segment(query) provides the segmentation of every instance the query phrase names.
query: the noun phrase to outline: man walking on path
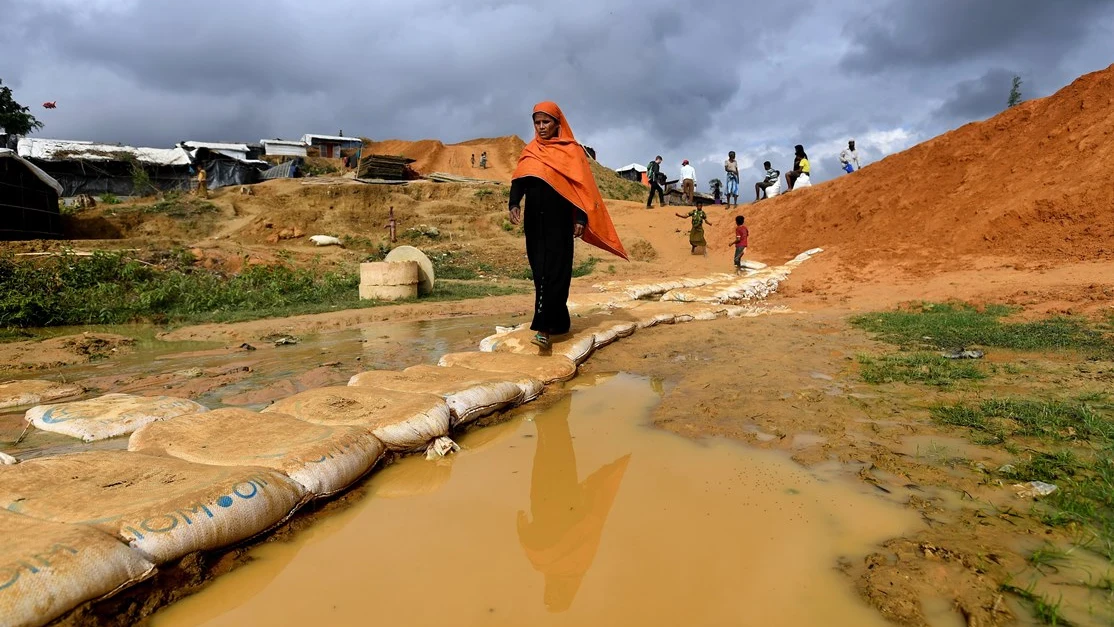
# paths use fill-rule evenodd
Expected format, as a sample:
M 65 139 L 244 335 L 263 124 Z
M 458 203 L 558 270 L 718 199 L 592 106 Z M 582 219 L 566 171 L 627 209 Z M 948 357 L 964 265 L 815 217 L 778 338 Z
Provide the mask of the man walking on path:
M 725 162 L 726 179 L 725 190 L 727 205 L 726 209 L 730 211 L 732 204 L 732 197 L 734 197 L 734 207 L 738 207 L 739 170 L 735 151 L 730 151 L 727 159 Z
M 686 158 L 682 163 L 681 173 L 682 183 L 682 191 L 686 204 L 691 205 L 694 203 L 694 198 L 696 175 L 695 170 Z
M 850 138 L 847 148 L 841 151 L 839 157 L 843 170 L 848 173 L 859 170 L 860 166 L 859 157 L 855 145 L 855 140 Z
M 659 180 L 660 166 L 663 158 L 659 155 L 647 165 L 647 179 L 649 183 L 650 190 L 646 205 L 647 209 L 651 208 L 655 192 L 658 194 L 660 206 L 665 206 L 664 192 Z

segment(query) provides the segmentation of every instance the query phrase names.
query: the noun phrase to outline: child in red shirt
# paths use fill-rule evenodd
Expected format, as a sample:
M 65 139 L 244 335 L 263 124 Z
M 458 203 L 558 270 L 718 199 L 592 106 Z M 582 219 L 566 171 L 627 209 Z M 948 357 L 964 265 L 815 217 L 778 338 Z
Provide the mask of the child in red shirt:
M 734 244 L 735 248 L 734 263 L 737 273 L 742 271 L 741 262 L 743 256 L 748 245 L 749 232 L 748 228 L 744 225 L 744 217 L 741 215 L 735 217 L 736 226 Z

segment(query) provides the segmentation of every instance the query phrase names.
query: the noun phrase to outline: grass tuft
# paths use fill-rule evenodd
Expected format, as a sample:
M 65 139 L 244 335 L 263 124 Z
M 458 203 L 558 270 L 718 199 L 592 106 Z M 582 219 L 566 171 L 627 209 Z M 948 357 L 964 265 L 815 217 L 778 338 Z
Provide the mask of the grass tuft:
M 949 350 L 974 346 L 993 347 L 1032 351 L 1047 350 L 1075 350 L 1095 358 L 1114 358 L 1114 343 L 1107 335 L 1106 325 L 1096 325 L 1082 319 L 1062 317 L 1030 322 L 1005 322 L 1001 319 L 1014 312 L 1013 308 L 997 305 L 990 305 L 980 308 L 961 303 L 934 304 L 925 302 L 910 310 L 873 313 L 852 317 L 851 324 L 877 335 L 879 340 L 905 347 L 928 347 Z
M 859 354 L 858 359 L 861 366 L 861 377 L 865 382 L 873 384 L 894 383 L 917 383 L 945 387 L 949 386 L 958 381 L 984 379 L 986 375 L 981 366 L 970 360 L 953 360 L 930 353 L 919 352 L 915 353 L 886 355 L 879 357 Z
M 184 250 L 159 258 L 156 264 L 144 263 L 116 253 L 97 252 L 90 257 L 54 256 L 33 262 L 17 261 L 12 255 L 0 256 L 0 328 L 7 328 L 3 335 L 16 340 L 19 328 L 90 324 L 118 324 L 143 321 L 158 323 L 243 320 L 371 306 L 382 303 L 358 300 L 358 273 L 327 271 L 314 267 L 297 269 L 286 265 L 253 265 L 232 276 L 192 266 L 193 258 Z M 515 293 L 519 288 L 488 285 L 482 287 L 448 284 L 431 296 L 435 300 L 468 298 Z

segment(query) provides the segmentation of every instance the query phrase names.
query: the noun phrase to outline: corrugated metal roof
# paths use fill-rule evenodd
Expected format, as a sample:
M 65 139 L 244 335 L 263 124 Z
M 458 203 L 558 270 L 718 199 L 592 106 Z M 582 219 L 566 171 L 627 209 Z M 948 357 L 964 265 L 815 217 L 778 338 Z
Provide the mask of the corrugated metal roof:
M 314 140 L 320 140 L 332 142 L 351 143 L 362 143 L 361 139 L 357 137 L 333 136 L 325 135 L 305 134 L 302 139 L 303 143 L 310 144 Z
M 168 149 L 101 144 L 83 141 L 30 138 L 25 137 L 19 139 L 17 146 L 18 156 L 49 161 L 72 160 L 105 161 L 119 161 L 130 157 L 140 162 L 159 165 L 177 166 L 191 164 L 190 155 L 185 149 L 178 147 Z
M 306 144 L 303 140 L 290 140 L 268 139 L 263 139 L 259 142 L 264 145 L 278 145 L 301 146 L 305 146 Z
M 646 167 L 636 163 L 632 163 L 627 165 L 620 168 L 616 169 L 616 172 L 623 172 L 631 170 L 635 170 L 641 173 L 648 171 Z
M 197 141 L 185 141 L 185 145 L 191 149 L 204 148 L 216 151 L 221 151 L 248 152 L 249 148 L 246 144 L 236 143 L 203 142 Z
M 0 158 L 11 158 L 17 160 L 34 174 L 39 179 L 54 189 L 60 196 L 63 192 L 63 188 L 55 179 L 33 164 L 21 157 L 14 151 L 4 148 L 0 148 Z

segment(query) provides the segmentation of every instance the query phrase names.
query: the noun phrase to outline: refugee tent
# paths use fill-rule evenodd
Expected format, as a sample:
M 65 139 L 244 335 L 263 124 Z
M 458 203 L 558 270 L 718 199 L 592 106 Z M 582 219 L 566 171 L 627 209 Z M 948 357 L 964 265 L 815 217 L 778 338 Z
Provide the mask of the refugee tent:
M 231 156 L 227 152 L 203 147 L 199 147 L 193 151 L 191 156 L 195 168 L 202 167 L 206 170 L 208 189 L 215 189 L 223 187 L 253 184 L 261 180 L 261 172 L 270 168 L 270 164 L 264 161 L 243 159 Z
M 290 160 L 262 171 L 260 174 L 260 180 L 269 180 L 281 178 L 294 178 L 298 176 L 303 162 L 302 157 L 296 157 Z
M 62 186 L 61 197 L 70 197 L 85 194 L 92 196 L 110 194 L 121 196 L 176 190 L 189 191 L 192 181 L 190 152 L 181 147 L 166 149 L 105 144 L 82 141 L 29 138 L 19 138 L 17 146 L 18 155 L 34 164 L 57 181 Z M 141 181 L 147 189 L 136 189 L 136 184 Z
M 635 163 L 631 163 L 616 170 L 616 173 L 621 177 L 625 179 L 641 183 L 643 180 L 643 176 L 647 171 L 646 167 Z
M 17 240 L 62 237 L 61 218 L 58 201 L 63 188 L 55 179 L 10 149 L 0 148 L 0 240 Z

